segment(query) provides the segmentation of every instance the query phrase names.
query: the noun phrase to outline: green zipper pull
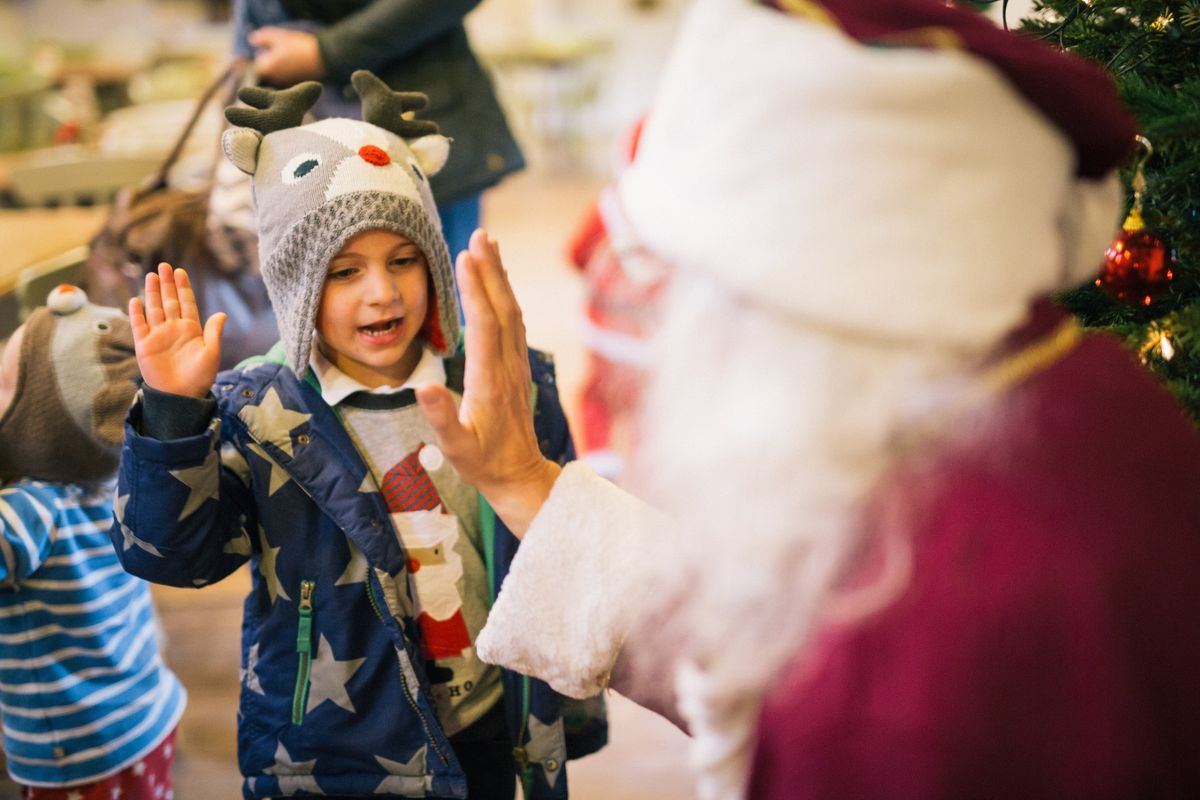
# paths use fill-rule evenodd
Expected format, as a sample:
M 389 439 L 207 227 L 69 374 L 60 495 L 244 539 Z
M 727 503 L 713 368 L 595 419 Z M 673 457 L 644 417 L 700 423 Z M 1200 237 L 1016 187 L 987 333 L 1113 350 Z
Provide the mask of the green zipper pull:
M 532 797 L 534 776 L 532 765 L 525 747 L 519 745 L 512 748 L 511 754 L 519 772 L 524 797 Z
M 298 655 L 298 668 L 293 700 L 292 723 L 297 725 L 302 724 L 309 687 L 309 679 L 312 651 L 312 622 L 313 604 L 312 599 L 316 581 L 304 580 L 301 583 L 296 648 Z

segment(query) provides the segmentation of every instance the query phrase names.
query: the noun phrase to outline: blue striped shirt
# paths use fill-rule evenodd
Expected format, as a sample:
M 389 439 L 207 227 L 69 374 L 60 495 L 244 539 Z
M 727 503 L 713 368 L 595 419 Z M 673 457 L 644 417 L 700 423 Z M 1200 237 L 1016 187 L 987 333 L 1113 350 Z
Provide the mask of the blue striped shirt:
M 92 781 L 118 772 L 148 754 L 175 728 L 187 697 L 174 674 L 162 663 L 148 584 L 121 569 L 108 534 L 112 521 L 112 487 L 92 491 L 76 486 L 22 480 L 0 490 L 0 688 L 4 747 L 11 776 L 20 783 L 33 786 L 64 786 Z

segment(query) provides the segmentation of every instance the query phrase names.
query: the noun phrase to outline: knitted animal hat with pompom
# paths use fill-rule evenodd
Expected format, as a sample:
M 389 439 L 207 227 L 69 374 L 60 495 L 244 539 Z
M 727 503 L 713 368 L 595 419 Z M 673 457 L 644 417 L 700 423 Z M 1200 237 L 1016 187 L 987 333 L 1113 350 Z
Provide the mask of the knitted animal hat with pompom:
M 14 400 L 0 418 L 0 479 L 24 477 L 62 483 L 84 483 L 110 480 L 117 471 L 125 418 L 140 383 L 129 320 L 118 310 L 89 303 L 83 290 L 63 284 L 49 294 L 46 306 L 35 310 L 24 323 Z
M 432 122 L 411 119 L 411 112 L 425 107 L 427 99 L 423 94 L 394 92 L 370 72 L 359 70 L 351 80 L 362 101 L 363 121 L 335 117 L 304 125 L 300 121 L 321 93 L 320 83 L 306 82 L 281 92 L 256 86 L 242 89 L 238 97 L 251 107 L 230 107 L 225 114 L 234 126 L 223 135 L 224 152 L 232 163 L 253 178 L 262 274 L 275 312 L 289 366 L 300 377 L 307 370 L 317 312 L 329 263 L 350 237 L 367 230 L 384 229 L 405 236 L 421 249 L 429 266 L 431 293 L 429 310 L 422 328 L 423 344 L 440 357 L 454 354 L 459 342 L 459 323 L 451 262 L 427 177 L 441 170 L 449 154 L 449 141 Z

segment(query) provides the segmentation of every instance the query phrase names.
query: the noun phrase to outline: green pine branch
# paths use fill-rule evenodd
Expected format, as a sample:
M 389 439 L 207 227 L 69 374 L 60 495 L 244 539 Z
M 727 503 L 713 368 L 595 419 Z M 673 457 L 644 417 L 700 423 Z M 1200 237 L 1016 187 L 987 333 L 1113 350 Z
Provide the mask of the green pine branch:
M 1200 420 L 1200 0 L 1035 0 L 1033 14 L 1020 22 L 1020 30 L 1099 63 L 1114 75 L 1121 97 L 1137 118 L 1142 134 L 1152 141 L 1155 152 L 1145 165 L 1144 217 L 1149 228 L 1169 242 L 1176 255 L 1175 278 L 1168 290 L 1148 307 L 1127 305 L 1114 300 L 1091 282 L 1060 294 L 1057 299 L 1091 329 L 1104 330 L 1122 338 Z M 1134 172 L 1132 163 L 1121 174 L 1127 192 L 1127 209 L 1132 203 L 1131 182 Z M 1097 270 L 1102 264 L 1102 254 L 1097 255 Z

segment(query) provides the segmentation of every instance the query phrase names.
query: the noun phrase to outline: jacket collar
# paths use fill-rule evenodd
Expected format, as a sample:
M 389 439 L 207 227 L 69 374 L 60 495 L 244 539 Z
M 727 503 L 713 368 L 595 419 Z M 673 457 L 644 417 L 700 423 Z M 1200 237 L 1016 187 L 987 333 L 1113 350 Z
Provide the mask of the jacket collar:
M 350 395 L 362 392 L 369 394 L 388 395 L 397 394 L 427 383 L 446 384 L 446 371 L 440 358 L 427 349 L 422 350 L 422 355 L 411 375 L 400 386 L 383 386 L 372 389 L 351 377 L 341 370 L 328 359 L 314 346 L 310 359 L 310 370 L 315 375 L 323 399 L 330 407 L 336 407 Z
M 370 472 L 336 414 L 308 381 L 300 381 L 288 367 L 270 363 L 254 366 L 237 373 L 237 381 L 220 383 L 221 398 L 248 438 L 295 481 L 310 498 L 363 552 L 370 564 L 394 575 L 404 567 L 404 556 L 392 528 L 389 511 Z

